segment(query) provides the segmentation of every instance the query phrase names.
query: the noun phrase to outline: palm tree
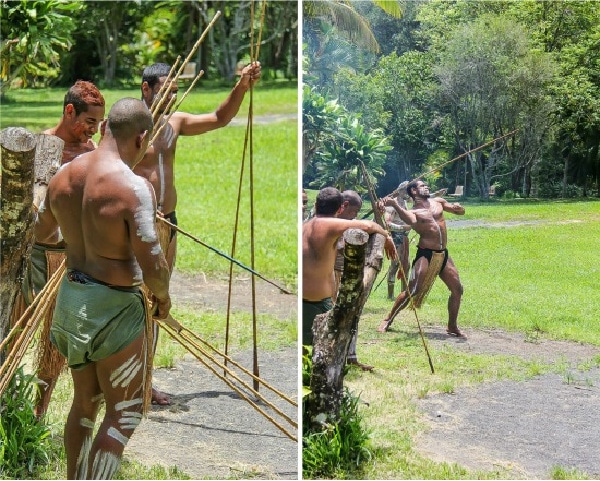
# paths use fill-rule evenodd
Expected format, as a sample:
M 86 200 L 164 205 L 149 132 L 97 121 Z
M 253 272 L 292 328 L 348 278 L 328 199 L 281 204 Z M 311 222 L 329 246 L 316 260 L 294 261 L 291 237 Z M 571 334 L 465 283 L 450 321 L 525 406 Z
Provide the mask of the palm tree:
M 350 0 L 318 0 L 316 1 L 304 1 L 303 6 L 305 19 L 319 19 L 323 21 L 327 21 L 336 27 L 340 33 L 346 37 L 349 41 L 373 53 L 379 53 L 380 48 L 367 21 L 356 11 Z M 387 13 L 397 18 L 401 18 L 402 15 L 401 4 L 399 0 L 373 0 L 373 3 L 380 7 Z

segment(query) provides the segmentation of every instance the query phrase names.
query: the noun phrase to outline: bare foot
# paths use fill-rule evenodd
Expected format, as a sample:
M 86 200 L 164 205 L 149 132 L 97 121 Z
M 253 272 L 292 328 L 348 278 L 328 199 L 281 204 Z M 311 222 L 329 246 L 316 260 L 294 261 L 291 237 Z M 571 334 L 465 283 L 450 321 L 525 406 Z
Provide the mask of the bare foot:
M 153 387 L 152 390 L 152 404 L 161 405 L 170 405 L 171 403 L 170 397 L 165 393 L 161 391 L 160 391 Z
M 377 328 L 377 332 L 383 333 L 387 332 L 388 329 L 391 324 L 392 323 L 385 319 L 381 322 L 381 323 L 379 327 Z
M 463 339 L 467 339 L 467 336 L 461 332 L 458 328 L 447 328 L 447 334 L 453 337 L 461 338 Z
M 348 365 L 358 366 L 361 370 L 366 371 L 371 371 L 376 367 L 368 365 L 367 365 L 360 362 L 356 359 L 348 359 L 347 362 Z

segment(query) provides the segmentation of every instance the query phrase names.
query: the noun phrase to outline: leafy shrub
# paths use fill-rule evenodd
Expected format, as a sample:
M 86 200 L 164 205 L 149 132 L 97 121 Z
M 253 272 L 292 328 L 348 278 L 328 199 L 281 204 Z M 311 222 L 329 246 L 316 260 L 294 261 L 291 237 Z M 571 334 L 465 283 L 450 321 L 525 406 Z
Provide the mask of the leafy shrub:
M 371 453 L 366 446 L 369 438 L 369 434 L 362 425 L 362 417 L 358 411 L 359 397 L 354 396 L 346 389 L 344 393 L 340 410 L 340 420 L 336 423 L 328 424 L 322 432 L 305 432 L 303 439 L 303 479 L 326 478 L 353 478 L 349 474 L 356 471 L 362 462 L 371 460 Z
M 37 387 L 36 378 L 32 375 L 25 375 L 21 365 L 11 380 L 0 400 L 0 478 L 30 478 L 36 465 L 42 463 L 48 463 L 49 459 L 48 454 L 51 448 L 49 442 L 50 428 L 37 418 L 34 413 L 35 391 Z

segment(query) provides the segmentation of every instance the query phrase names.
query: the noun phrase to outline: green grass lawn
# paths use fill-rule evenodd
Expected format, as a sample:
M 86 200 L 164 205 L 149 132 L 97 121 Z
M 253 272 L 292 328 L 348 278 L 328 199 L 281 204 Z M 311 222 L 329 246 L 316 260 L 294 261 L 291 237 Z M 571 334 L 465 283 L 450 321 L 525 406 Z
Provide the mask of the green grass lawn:
M 176 185 L 178 192 L 177 210 L 180 227 L 213 247 L 227 253 L 231 252 L 241 173 L 243 169 L 236 251 L 235 258 L 249 267 L 251 263 L 250 244 L 250 144 L 243 161 L 246 126 L 227 126 L 200 136 L 179 138 L 175 167 Z M 288 288 L 296 291 L 298 202 L 297 197 L 297 119 L 254 125 L 252 132 L 252 165 L 254 200 L 255 270 L 269 278 L 273 277 L 287 284 Z M 19 125 L 37 133 L 54 125 L 60 120 L 65 89 L 21 89 L 10 91 L 0 107 L 0 128 Z M 295 82 L 259 83 L 252 92 L 253 116 L 297 113 L 297 88 Z M 184 271 L 209 273 L 228 272 L 229 262 L 211 251 L 180 236 L 177 267 Z M 179 110 L 194 113 L 212 112 L 228 96 L 229 88 L 209 89 L 195 88 L 184 100 Z M 107 104 L 107 112 L 115 101 L 126 96 L 140 98 L 139 89 L 122 90 L 102 90 Z M 248 92 L 236 118 L 247 118 L 250 99 Z

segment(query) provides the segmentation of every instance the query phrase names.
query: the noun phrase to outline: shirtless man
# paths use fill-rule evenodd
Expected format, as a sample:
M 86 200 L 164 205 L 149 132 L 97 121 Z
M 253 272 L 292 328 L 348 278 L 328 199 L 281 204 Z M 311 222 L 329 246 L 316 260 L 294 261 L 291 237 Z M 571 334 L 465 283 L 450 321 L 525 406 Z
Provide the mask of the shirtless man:
M 205 114 L 192 114 L 178 111 L 173 114 L 159 136 L 148 149 L 144 157 L 134 168 L 135 173 L 147 179 L 153 186 L 157 197 L 158 211 L 171 223 L 177 225 L 176 209 L 177 199 L 174 175 L 175 152 L 179 135 L 190 136 L 199 135 L 226 126 L 237 113 L 246 93 L 255 82 L 259 80 L 261 73 L 260 62 L 255 62 L 242 69 L 241 77 L 228 96 L 214 112 Z M 142 99 L 149 109 L 168 77 L 170 66 L 163 63 L 157 63 L 144 69 L 141 87 Z M 170 230 L 168 247 L 164 250 L 171 272 L 174 267 L 176 255 L 176 230 Z M 153 402 L 162 405 L 170 404 L 170 398 L 163 392 L 153 389 Z M 176 96 L 178 92 L 178 85 L 172 84 L 163 95 Z M 164 224 L 160 224 L 158 228 L 163 228 Z M 167 99 L 163 104 L 166 108 Z
M 109 114 L 102 142 L 96 150 L 82 155 L 62 167 L 50 181 L 46 199 L 40 208 L 35 227 L 36 238 L 46 242 L 56 242 L 59 227 L 66 243 L 67 271 L 59 288 L 51 332 L 52 341 L 66 358 L 73 378 L 74 395 L 64 434 L 68 479 L 111 479 L 117 471 L 125 445 L 141 420 L 147 355 L 145 302 L 139 287 L 143 282 L 154 292 L 158 318 L 166 318 L 170 308 L 168 265 L 160 247 L 155 224 L 156 202 L 151 183 L 131 172 L 147 146 L 153 127 L 152 118 L 142 101 L 126 98 L 115 103 Z M 94 426 L 102 399 L 106 406 L 106 414 L 94 438 Z
M 401 272 L 398 276 L 401 282 L 402 291 L 406 289 L 405 278 L 408 278 L 410 266 L 409 263 L 409 246 L 408 233 L 412 228 L 404 222 L 402 220 L 392 205 L 385 208 L 385 220 L 391 232 L 398 255 L 398 260 L 391 262 L 387 275 L 388 293 L 388 299 L 392 301 L 396 299 L 394 293 L 396 275 L 400 266 L 403 268 L 404 276 Z M 407 205 L 406 200 L 409 198 L 405 188 L 409 183 L 405 181 L 398 186 L 396 199 L 401 208 L 407 209 Z
M 66 93 L 63 104 L 63 116 L 57 125 L 44 131 L 44 134 L 57 136 L 64 141 L 62 156 L 62 164 L 66 164 L 79 155 L 95 149 L 96 145 L 92 139 L 105 115 L 105 100 L 95 85 L 90 82 L 79 80 Z M 60 240 L 57 244 L 47 244 L 36 239 L 32 249 L 23 289 L 26 303 L 30 304 L 35 296 L 43 288 L 52 272 L 48 272 L 48 257 L 55 256 L 64 257 L 65 247 L 64 241 Z M 40 362 L 41 368 L 37 375 L 42 382 L 38 391 L 35 411 L 37 417 L 42 417 L 47 410 L 53 390 L 64 364 L 52 346 L 48 344 L 43 350 L 44 359 Z M 43 322 L 50 323 L 50 317 Z
M 326 187 L 318 193 L 315 203 L 315 216 L 303 223 L 302 242 L 302 275 L 303 317 L 302 341 L 303 345 L 312 345 L 313 341 L 312 328 L 314 317 L 333 308 L 331 300 L 334 288 L 334 267 L 337 250 L 337 242 L 340 236 L 348 229 L 354 228 L 363 230 L 369 234 L 378 233 L 386 236 L 385 249 L 388 257 L 395 258 L 396 254 L 392 239 L 384 229 L 374 222 L 367 220 L 347 220 L 334 217 L 339 212 L 343 200 L 342 195 L 336 188 Z
M 400 293 L 395 302 L 390 313 L 382 322 L 378 328 L 378 332 L 386 332 L 390 326 L 398 312 L 410 304 L 410 297 L 416 294 L 424 279 L 431 259 L 434 252 L 442 252 L 446 255 L 439 276 L 450 291 L 448 303 L 448 334 L 459 337 L 467 337 L 458 329 L 457 320 L 463 289 L 458 272 L 452 259 L 448 254 L 447 247 L 447 231 L 443 211 L 463 216 L 465 209 L 458 203 L 450 203 L 442 198 L 430 198 L 429 186 L 421 180 L 411 182 L 407 186 L 408 195 L 413 199 L 413 206 L 411 210 L 403 209 L 394 198 L 388 197 L 383 200 L 384 205 L 394 207 L 402 220 L 419 234 L 418 250 L 413 263 L 409 286 L 411 296 L 409 296 L 408 289 Z

